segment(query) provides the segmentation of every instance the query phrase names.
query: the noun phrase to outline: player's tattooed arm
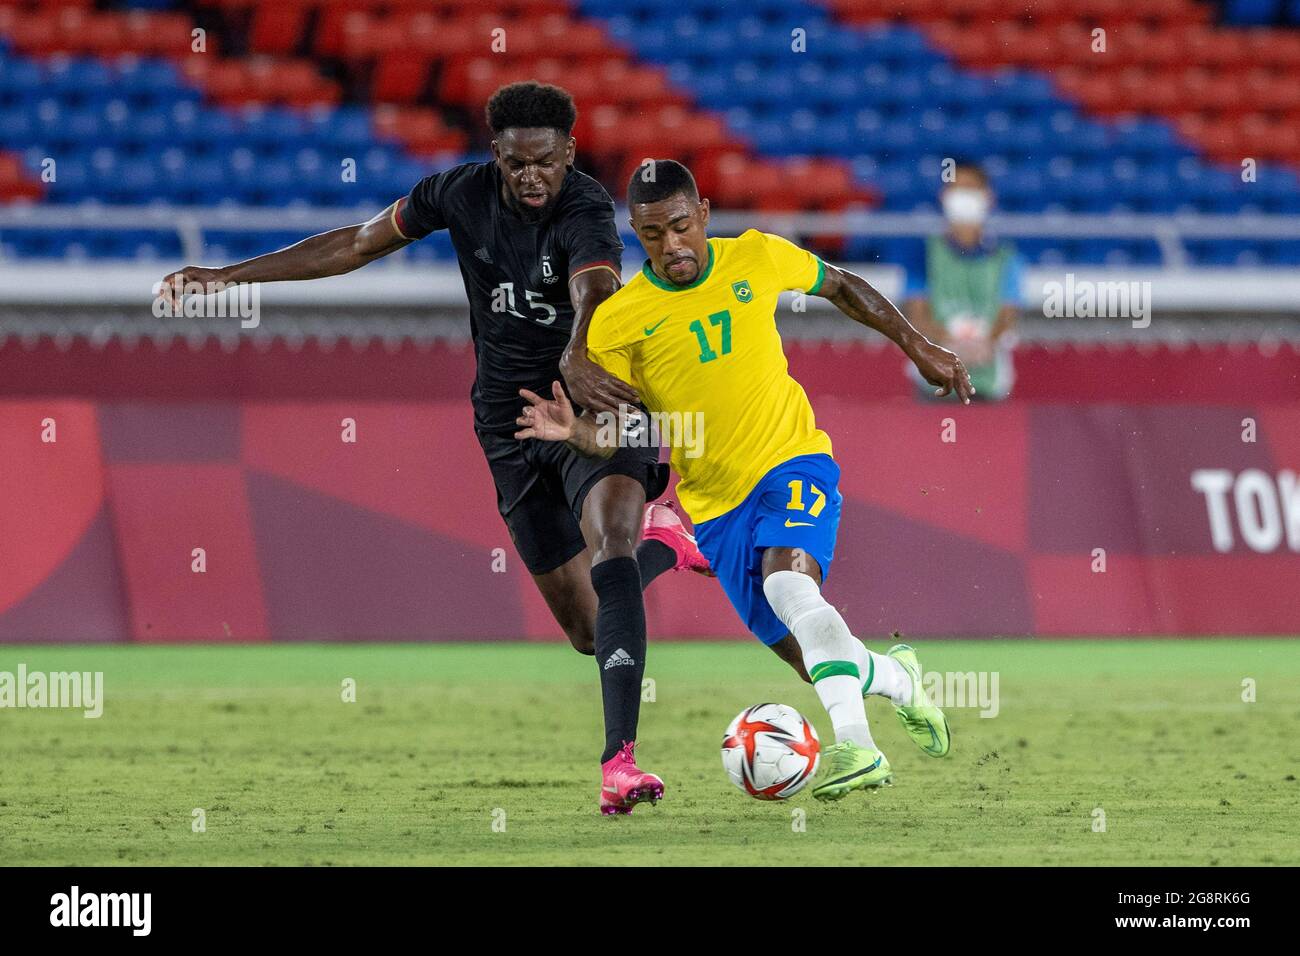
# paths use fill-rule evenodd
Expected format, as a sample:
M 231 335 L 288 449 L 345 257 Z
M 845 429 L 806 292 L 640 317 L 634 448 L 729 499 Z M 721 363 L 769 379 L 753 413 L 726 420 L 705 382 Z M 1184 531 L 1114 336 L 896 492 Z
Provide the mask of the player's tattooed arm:
M 520 428 L 514 436 L 517 440 L 536 439 L 546 441 L 564 441 L 578 452 L 588 457 L 609 458 L 616 452 L 618 444 L 604 435 L 593 414 L 576 415 L 560 381 L 552 385 L 552 397 L 547 399 L 527 389 L 521 389 L 520 394 L 527 402 L 516 421 Z
M 827 264 L 823 281 L 816 294 L 827 299 L 848 317 L 883 334 L 897 344 L 913 362 L 925 380 L 936 388 L 935 395 L 942 397 L 954 392 L 963 403 L 968 404 L 975 392 L 966 368 L 956 354 L 931 341 L 915 328 L 893 304 L 860 276 Z
M 639 403 L 639 397 L 634 388 L 608 372 L 589 358 L 587 351 L 587 334 L 591 319 L 600 303 L 619 289 L 620 282 L 609 268 L 591 268 L 574 275 L 570 280 L 569 289 L 575 312 L 571 339 L 561 359 L 560 370 L 576 403 L 597 412 L 616 411 L 619 405 Z
M 188 266 L 164 278 L 158 296 L 178 308 L 185 293 L 220 291 L 230 284 L 314 279 L 347 273 L 399 249 L 411 242 L 396 228 L 391 206 L 368 221 L 314 235 L 286 248 L 227 266 L 217 268 Z

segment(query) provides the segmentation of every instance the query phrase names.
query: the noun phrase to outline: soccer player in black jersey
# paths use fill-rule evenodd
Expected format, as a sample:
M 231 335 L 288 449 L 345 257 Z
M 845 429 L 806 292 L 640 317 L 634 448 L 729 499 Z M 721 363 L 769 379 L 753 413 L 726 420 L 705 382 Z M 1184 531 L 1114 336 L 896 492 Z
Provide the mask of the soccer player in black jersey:
M 605 814 L 627 813 L 641 800 L 657 801 L 664 789 L 661 779 L 638 769 L 633 757 L 646 646 L 643 587 L 671 567 L 707 572 L 707 565 L 677 517 L 666 506 L 644 506 L 663 492 L 668 475 L 655 447 L 622 447 L 611 459 L 588 459 L 563 444 L 513 438 L 522 405 L 521 390 L 551 394 L 552 383 L 562 375 L 576 404 L 599 413 L 639 400 L 634 390 L 587 359 L 584 330 L 598 304 L 619 288 L 622 244 L 614 224 L 614 204 L 600 183 L 574 169 L 576 109 L 569 94 L 556 86 L 521 82 L 497 89 L 486 107 L 494 161 L 457 166 L 424 178 L 404 197 L 367 222 L 315 235 L 284 249 L 221 268 L 187 267 L 165 278 L 160 294 L 175 309 L 188 290 L 217 291 L 232 283 L 314 279 L 349 272 L 440 229 L 449 229 L 467 294 L 477 370 L 471 394 L 475 428 L 495 481 L 499 509 L 520 555 L 556 619 L 577 651 L 595 656 L 600 670 L 606 729 L 600 809 Z

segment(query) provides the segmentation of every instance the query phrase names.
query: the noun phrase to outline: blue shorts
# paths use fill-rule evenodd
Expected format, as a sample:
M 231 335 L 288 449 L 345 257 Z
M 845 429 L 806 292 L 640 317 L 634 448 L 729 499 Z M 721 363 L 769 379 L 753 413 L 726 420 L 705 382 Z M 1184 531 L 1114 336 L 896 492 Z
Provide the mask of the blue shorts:
M 840 468 L 828 454 L 815 454 L 792 458 L 768 471 L 740 505 L 717 517 L 694 526 L 698 546 L 710 563 L 726 595 L 750 631 L 766 645 L 777 643 L 789 630 L 769 606 L 763 590 L 762 561 L 764 549 L 772 547 L 800 548 L 819 564 L 823 580 L 829 576 L 843 500 L 838 490 Z

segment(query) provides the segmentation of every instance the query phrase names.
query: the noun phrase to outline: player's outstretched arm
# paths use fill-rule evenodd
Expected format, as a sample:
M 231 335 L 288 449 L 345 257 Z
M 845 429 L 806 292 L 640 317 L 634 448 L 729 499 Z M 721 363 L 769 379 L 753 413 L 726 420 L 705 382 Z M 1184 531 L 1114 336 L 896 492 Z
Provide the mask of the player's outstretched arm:
M 831 302 L 843 313 L 856 321 L 885 335 L 897 344 L 913 362 L 927 382 L 936 387 L 935 394 L 941 397 L 953 392 L 967 405 L 975 392 L 966 368 L 956 354 L 932 342 L 918 331 L 889 300 L 857 274 L 826 264 L 824 277 L 817 294 Z
M 571 338 L 561 359 L 560 370 L 575 401 L 580 405 L 598 412 L 616 412 L 619 405 L 639 403 L 639 397 L 635 389 L 591 360 L 587 351 L 587 332 L 597 306 L 620 288 L 619 281 L 610 269 L 596 268 L 581 272 L 571 278 L 569 287 L 575 313 Z
M 347 273 L 399 249 L 411 242 L 396 229 L 391 206 L 367 222 L 344 227 L 309 237 L 291 246 L 232 265 L 216 268 L 188 266 L 165 277 L 158 295 L 174 308 L 179 306 L 184 294 L 200 288 L 208 292 L 219 291 L 229 284 L 313 279 Z
M 600 430 L 591 414 L 577 416 L 560 382 L 555 381 L 552 387 L 552 398 L 547 399 L 527 389 L 520 389 L 520 394 L 527 402 L 516 421 L 520 428 L 514 435 L 517 440 L 534 439 L 546 441 L 564 441 L 585 457 L 611 458 L 617 448 L 617 442 L 601 440 Z

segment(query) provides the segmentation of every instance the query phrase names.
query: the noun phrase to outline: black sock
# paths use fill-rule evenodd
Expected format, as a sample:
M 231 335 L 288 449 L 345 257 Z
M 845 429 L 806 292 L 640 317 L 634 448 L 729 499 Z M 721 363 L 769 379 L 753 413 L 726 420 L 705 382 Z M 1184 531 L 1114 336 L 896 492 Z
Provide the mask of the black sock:
M 618 557 L 593 565 L 590 578 L 598 600 L 595 641 L 596 660 L 600 669 L 606 738 L 602 764 L 613 757 L 622 747 L 624 742 L 636 740 L 646 644 L 646 626 L 639 571 L 636 558 Z
M 674 568 L 677 560 L 676 552 L 669 546 L 658 540 L 646 539 L 641 542 L 636 551 L 636 560 L 639 566 L 641 586 L 643 590 L 656 578 L 663 573 Z

